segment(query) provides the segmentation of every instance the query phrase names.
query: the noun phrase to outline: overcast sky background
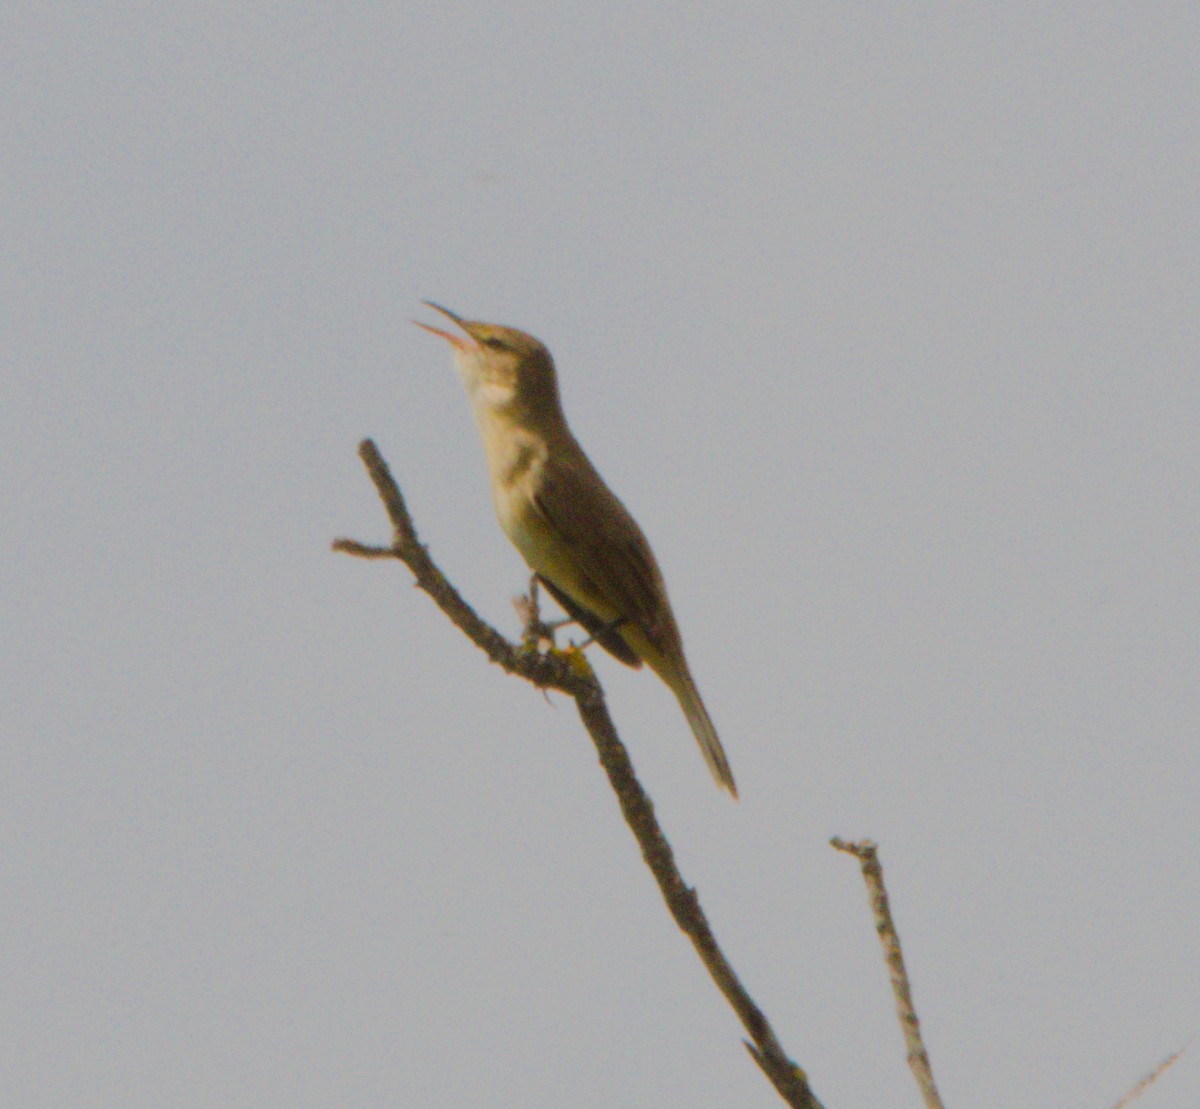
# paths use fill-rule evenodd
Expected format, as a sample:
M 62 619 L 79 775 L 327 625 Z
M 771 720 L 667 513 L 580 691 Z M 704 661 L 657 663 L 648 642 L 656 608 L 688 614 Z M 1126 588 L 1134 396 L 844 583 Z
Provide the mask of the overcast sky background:
M 10 7 L 3 20 L 0 484 L 4 547 L 0 917 L 3 1101 L 14 1106 L 770 1106 L 779 1103 L 739 1044 L 740 1028 L 664 909 L 569 703 L 504 676 L 452 629 L 399 566 L 332 555 L 335 535 L 384 541 L 387 524 L 354 447 L 376 437 L 436 558 L 482 614 L 513 635 L 525 569 L 494 523 L 477 436 L 446 346 L 410 325 L 424 298 L 536 333 L 556 354 L 572 426 L 656 546 L 690 655 L 743 791 L 740 805 L 715 790 L 674 700 L 654 677 L 596 657 L 617 723 L 730 958 L 829 1108 L 917 1106 L 857 865 L 826 846 L 830 835 L 878 839 L 935 1069 L 948 1106 L 1104 1109 L 1165 1055 L 1200 1036 L 1200 75 L 1196 5 L 727 5 L 553 4 L 317 5 L 46 3 Z M 1142 1098 L 1147 1109 L 1200 1105 L 1200 1047 Z

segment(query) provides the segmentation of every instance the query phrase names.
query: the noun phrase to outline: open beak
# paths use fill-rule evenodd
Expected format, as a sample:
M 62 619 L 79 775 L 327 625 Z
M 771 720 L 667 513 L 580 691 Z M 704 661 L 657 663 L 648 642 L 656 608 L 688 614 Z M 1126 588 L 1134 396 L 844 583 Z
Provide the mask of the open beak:
M 477 346 L 473 340 L 418 321 L 413 321 L 416 325 L 429 332 L 445 339 L 457 349 L 465 352 Z M 441 313 L 469 334 L 466 321 L 448 309 L 433 302 L 423 301 L 426 305 Z

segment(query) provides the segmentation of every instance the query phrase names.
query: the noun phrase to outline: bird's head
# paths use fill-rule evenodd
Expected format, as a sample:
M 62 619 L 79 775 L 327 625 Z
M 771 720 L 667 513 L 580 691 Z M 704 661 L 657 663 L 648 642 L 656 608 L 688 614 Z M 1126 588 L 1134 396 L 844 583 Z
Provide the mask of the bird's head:
M 548 405 L 557 410 L 559 402 L 553 361 L 547 348 L 535 337 L 517 329 L 494 324 L 468 320 L 433 302 L 424 302 L 457 325 L 466 334 L 458 335 L 418 321 L 418 326 L 447 340 L 452 345 L 455 362 L 474 401 L 492 408 L 506 408 L 516 405 L 536 412 Z

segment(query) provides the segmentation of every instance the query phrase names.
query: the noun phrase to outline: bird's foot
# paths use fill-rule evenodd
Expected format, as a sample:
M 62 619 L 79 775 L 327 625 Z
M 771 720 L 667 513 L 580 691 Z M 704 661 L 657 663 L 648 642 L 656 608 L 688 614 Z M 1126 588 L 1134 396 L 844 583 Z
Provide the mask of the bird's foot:
M 523 627 L 521 645 L 523 651 L 529 653 L 544 653 L 556 650 L 555 634 L 558 629 L 572 621 L 568 619 L 552 621 L 543 621 L 540 617 L 538 594 L 538 579 L 536 575 L 531 578 L 529 593 L 514 598 L 512 602 Z

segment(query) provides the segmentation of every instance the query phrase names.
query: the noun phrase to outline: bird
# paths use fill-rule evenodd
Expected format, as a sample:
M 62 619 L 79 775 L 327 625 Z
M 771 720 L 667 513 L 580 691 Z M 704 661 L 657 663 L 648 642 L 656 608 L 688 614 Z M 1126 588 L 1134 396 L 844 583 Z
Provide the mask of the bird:
M 484 448 L 496 515 L 501 527 L 541 583 L 573 620 L 614 657 L 636 669 L 645 663 L 676 696 L 715 781 L 737 799 L 737 787 L 719 736 L 690 671 L 662 574 L 644 534 L 627 509 L 606 484 L 570 430 L 562 406 L 554 361 L 546 346 L 528 333 L 509 327 L 465 319 L 440 304 L 423 302 L 459 327 L 461 335 L 418 321 L 418 326 L 448 341 L 469 397 Z

